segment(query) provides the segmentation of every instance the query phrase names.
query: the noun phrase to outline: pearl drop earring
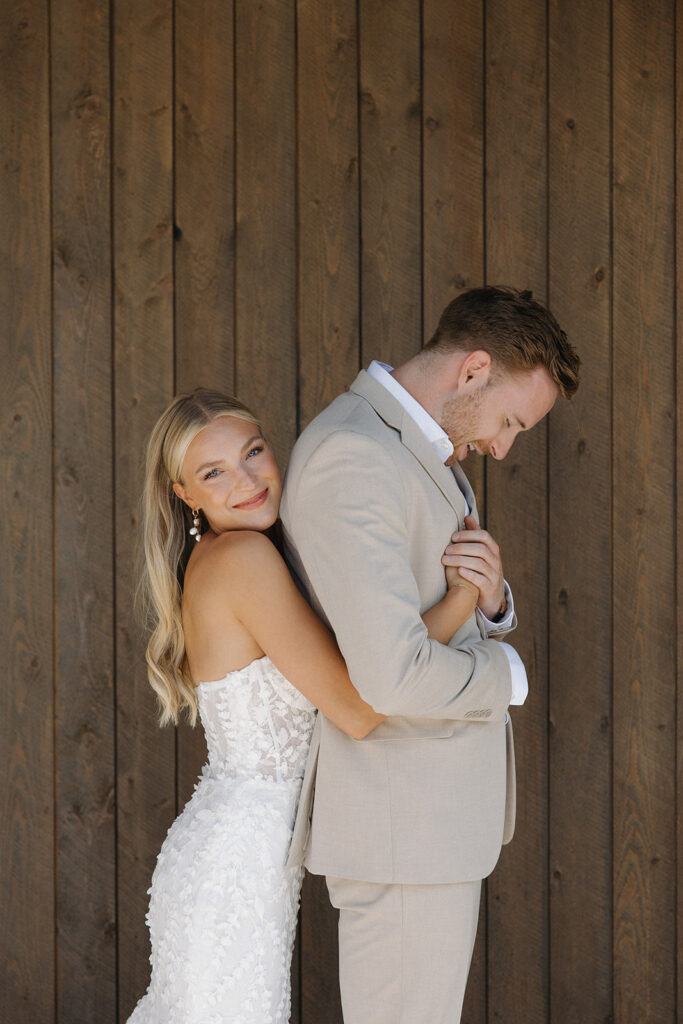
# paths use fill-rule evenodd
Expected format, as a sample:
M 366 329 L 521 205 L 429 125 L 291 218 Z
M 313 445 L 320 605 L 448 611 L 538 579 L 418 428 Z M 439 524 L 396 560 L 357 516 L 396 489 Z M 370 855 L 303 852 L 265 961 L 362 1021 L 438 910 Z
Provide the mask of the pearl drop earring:
M 190 536 L 194 536 L 195 541 L 198 542 L 201 540 L 201 526 L 199 516 L 199 510 L 192 510 L 193 526 L 189 531 Z

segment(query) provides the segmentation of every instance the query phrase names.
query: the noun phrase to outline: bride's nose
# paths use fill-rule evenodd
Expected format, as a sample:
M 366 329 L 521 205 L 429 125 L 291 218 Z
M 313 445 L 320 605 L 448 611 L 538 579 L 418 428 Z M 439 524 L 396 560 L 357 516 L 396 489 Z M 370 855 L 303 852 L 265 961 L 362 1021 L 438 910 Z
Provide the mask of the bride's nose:
M 255 476 L 254 474 L 248 465 L 241 465 L 237 471 L 234 480 L 234 485 L 237 490 L 249 490 L 253 488 L 254 484 Z

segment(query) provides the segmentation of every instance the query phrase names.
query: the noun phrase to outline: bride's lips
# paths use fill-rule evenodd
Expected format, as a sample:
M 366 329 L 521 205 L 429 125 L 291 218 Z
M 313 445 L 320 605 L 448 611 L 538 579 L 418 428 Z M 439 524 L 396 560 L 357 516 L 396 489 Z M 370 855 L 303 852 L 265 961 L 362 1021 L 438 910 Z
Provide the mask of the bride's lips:
M 252 498 L 233 506 L 233 508 L 243 510 L 252 510 L 261 507 L 267 499 L 268 495 L 268 487 Z

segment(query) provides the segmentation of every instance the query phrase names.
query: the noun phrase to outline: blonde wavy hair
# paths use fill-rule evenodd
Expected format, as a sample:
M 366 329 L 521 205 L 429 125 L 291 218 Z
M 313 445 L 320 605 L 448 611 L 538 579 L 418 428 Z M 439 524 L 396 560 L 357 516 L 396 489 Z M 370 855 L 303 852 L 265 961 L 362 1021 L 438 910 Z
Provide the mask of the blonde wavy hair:
M 181 474 L 184 457 L 193 438 L 212 421 L 223 416 L 232 416 L 252 422 L 261 430 L 260 423 L 247 407 L 233 397 L 206 388 L 198 388 L 189 394 L 177 396 L 160 417 L 153 429 L 147 447 L 142 517 L 144 560 L 140 585 L 140 594 L 151 632 L 146 654 L 149 681 L 159 700 L 161 725 L 178 722 L 180 711 L 186 707 L 188 719 L 193 726 L 196 722 L 198 706 L 195 688 L 190 677 L 186 654 L 181 612 L 182 590 L 185 568 L 194 543 L 188 532 L 192 517 L 189 509 L 173 490 L 173 483 L 182 483 Z

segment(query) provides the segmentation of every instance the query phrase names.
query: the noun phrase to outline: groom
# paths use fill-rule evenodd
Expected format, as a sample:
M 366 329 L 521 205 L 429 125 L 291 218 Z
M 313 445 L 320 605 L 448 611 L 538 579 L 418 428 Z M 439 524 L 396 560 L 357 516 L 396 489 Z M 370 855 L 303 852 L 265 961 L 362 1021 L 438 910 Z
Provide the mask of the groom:
M 481 882 L 494 868 L 502 846 L 513 834 L 515 805 L 514 756 L 508 705 L 524 703 L 528 680 L 515 649 L 497 639 L 516 624 L 511 593 L 504 580 L 499 550 L 492 537 L 478 526 L 474 495 L 459 464 L 472 452 L 504 459 L 518 433 L 534 426 L 550 411 L 558 395 L 569 399 L 578 386 L 579 359 L 552 315 L 526 292 L 488 286 L 463 293 L 445 308 L 434 337 L 417 355 L 396 369 L 375 362 L 301 434 L 290 460 L 281 512 L 289 562 L 317 611 L 330 624 L 360 695 L 388 719 L 363 741 L 352 740 L 319 714 L 312 744 L 290 858 L 303 854 L 309 871 L 325 875 L 332 904 L 339 909 L 340 980 L 345 1024 L 451 1024 L 459 1020 L 476 931 Z M 479 607 L 447 647 L 429 638 L 419 615 L 444 596 L 444 564 L 454 565 L 480 589 Z

